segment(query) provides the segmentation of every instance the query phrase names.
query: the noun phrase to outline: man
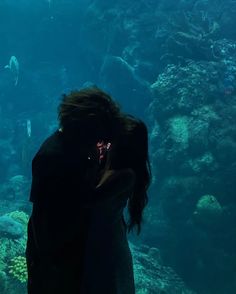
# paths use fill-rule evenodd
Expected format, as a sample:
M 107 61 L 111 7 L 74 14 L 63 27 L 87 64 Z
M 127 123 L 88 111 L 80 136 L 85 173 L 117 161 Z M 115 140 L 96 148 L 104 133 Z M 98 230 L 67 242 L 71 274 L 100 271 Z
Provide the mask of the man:
M 97 182 L 99 173 L 102 168 L 102 160 L 101 152 L 106 151 L 106 143 L 111 142 L 119 131 L 120 109 L 110 96 L 97 88 L 90 88 L 79 91 L 75 91 L 68 95 L 64 95 L 58 110 L 58 116 L 60 124 L 60 129 L 46 139 L 32 161 L 32 182 L 30 200 L 33 204 L 32 214 L 28 224 L 28 237 L 26 253 L 28 272 L 28 294 L 35 294 L 68 294 L 79 293 L 79 280 L 81 276 L 82 261 L 87 231 L 88 210 L 86 204 L 89 188 Z M 95 148 L 99 142 L 99 149 Z M 105 146 L 102 150 L 100 146 Z

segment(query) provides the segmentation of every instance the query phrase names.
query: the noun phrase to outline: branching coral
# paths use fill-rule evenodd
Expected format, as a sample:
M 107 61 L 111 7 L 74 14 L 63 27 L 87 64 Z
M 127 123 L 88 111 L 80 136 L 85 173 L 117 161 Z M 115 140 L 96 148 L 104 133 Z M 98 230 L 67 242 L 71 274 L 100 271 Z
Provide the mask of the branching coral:
M 11 261 L 11 263 L 8 268 L 9 270 L 9 274 L 11 275 L 19 281 L 19 282 L 24 283 L 26 282 L 28 277 L 27 273 L 26 258 L 22 256 L 16 256 L 18 257 L 14 257 Z

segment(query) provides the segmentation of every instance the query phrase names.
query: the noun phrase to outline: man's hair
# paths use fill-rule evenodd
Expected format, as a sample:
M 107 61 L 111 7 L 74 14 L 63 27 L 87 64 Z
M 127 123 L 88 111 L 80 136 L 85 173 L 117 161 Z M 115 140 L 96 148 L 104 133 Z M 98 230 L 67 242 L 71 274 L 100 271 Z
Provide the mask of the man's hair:
M 106 93 L 100 89 L 96 87 L 90 87 L 92 88 L 87 88 L 77 91 L 72 91 L 70 94 L 62 96 L 62 100 L 58 108 L 58 117 L 60 126 L 65 132 L 78 129 L 81 127 L 86 127 L 97 128 L 97 124 L 101 124 L 106 130 L 106 134 L 108 137 L 113 135 L 115 131 L 120 114 L 120 108 L 116 102 Z

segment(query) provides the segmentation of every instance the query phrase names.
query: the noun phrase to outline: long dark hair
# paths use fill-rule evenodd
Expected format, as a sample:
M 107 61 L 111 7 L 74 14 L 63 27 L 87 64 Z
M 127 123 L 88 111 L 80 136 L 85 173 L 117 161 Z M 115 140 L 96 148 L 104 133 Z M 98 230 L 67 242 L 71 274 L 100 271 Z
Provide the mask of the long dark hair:
M 116 169 L 131 168 L 135 172 L 136 178 L 133 194 L 130 196 L 128 202 L 129 220 L 127 225 L 128 227 L 128 232 L 132 231 L 135 227 L 137 230 L 137 234 L 139 234 L 141 230 L 141 225 L 143 218 L 143 211 L 148 202 L 147 190 L 150 184 L 151 178 L 151 171 L 148 152 L 148 133 L 147 128 L 144 122 L 129 115 L 124 115 L 122 118 L 122 130 L 109 155 L 111 168 Z

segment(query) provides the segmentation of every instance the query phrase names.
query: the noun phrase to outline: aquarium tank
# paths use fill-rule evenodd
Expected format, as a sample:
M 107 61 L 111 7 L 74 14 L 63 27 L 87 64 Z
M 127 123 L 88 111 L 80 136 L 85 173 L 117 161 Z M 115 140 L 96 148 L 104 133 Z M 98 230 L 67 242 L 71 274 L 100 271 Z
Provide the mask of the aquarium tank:
M 58 128 L 57 110 L 62 94 L 88 86 L 95 85 L 109 93 L 121 105 L 122 110 L 139 117 L 146 122 L 149 132 L 149 151 L 152 170 L 152 182 L 148 192 L 149 202 L 145 210 L 142 230 L 140 236 L 130 233 L 128 237 L 133 257 L 136 294 L 236 294 L 236 288 L 236 1 L 229 0 L 18 0 L 0 0 L 0 243 L 0 294 L 26 294 L 27 276 L 25 253 L 28 220 L 33 206 L 29 201 L 31 181 L 31 161 L 43 141 Z

